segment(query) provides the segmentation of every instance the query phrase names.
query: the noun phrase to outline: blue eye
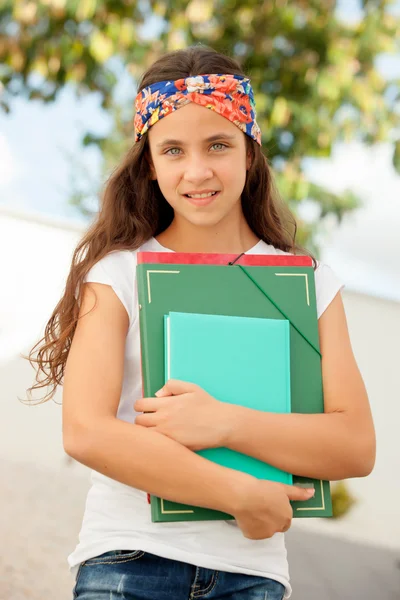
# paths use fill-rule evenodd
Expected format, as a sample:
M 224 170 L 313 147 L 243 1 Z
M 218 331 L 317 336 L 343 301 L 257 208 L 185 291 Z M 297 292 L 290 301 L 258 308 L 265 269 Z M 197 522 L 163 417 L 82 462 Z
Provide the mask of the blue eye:
M 167 155 L 176 156 L 179 154 L 175 153 L 171 153 L 172 150 L 176 150 L 180 151 L 180 149 L 176 147 L 168 149 L 165 153 Z M 214 143 L 211 147 L 217 146 L 221 146 L 223 148 L 227 148 L 227 145 L 226 145 L 222 143 Z
M 173 150 L 179 150 L 179 148 L 172 148 L 165 152 L 165 154 L 171 153 L 170 152 Z M 173 153 L 172 155 L 174 155 Z

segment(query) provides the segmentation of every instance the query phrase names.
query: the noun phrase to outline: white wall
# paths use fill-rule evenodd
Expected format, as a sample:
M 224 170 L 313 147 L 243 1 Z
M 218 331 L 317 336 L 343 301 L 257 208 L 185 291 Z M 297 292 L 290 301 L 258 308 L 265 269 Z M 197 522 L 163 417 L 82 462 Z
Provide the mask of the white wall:
M 347 481 L 350 492 L 354 495 L 358 502 L 344 518 L 336 520 L 318 519 L 296 522 L 296 526 L 343 536 L 362 541 L 400 548 L 400 442 L 399 428 L 400 422 L 400 353 L 399 349 L 400 331 L 400 303 L 351 292 L 344 289 L 343 296 L 353 350 L 368 392 L 376 429 L 377 443 L 377 456 L 374 471 L 366 478 L 351 479 Z
M 38 406 L 26 405 L 17 400 L 26 398 L 26 389 L 33 384 L 35 373 L 28 361 L 21 358 L 21 354 L 26 354 L 42 334 L 45 324 L 62 293 L 75 245 L 82 234 L 82 228 L 75 224 L 59 223 L 40 218 L 27 218 L 11 211 L 0 211 L 0 420 L 1 424 L 0 447 L 0 457 L 20 462 L 26 462 L 57 469 L 66 458 L 63 450 L 61 434 L 61 406 L 52 401 Z M 61 390 L 58 389 L 55 401 L 61 404 Z M 36 392 L 35 398 L 42 396 L 43 392 Z M 81 464 L 73 469 L 80 470 Z

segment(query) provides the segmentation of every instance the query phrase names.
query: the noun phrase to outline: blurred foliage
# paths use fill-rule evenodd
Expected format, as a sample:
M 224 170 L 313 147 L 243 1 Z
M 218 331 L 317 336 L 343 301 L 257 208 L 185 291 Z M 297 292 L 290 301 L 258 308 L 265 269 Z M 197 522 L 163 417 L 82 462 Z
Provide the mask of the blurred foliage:
M 346 482 L 340 481 L 335 483 L 335 485 L 331 484 L 331 494 L 333 513 L 333 518 L 339 518 L 345 515 L 353 506 L 357 501 L 351 494 L 348 489 Z
M 339 220 L 358 205 L 358 199 L 350 192 L 335 195 L 306 179 L 302 163 L 304 157 L 329 157 L 334 143 L 356 139 L 367 144 L 388 141 L 395 142 L 393 165 L 400 172 L 400 143 L 397 139 L 399 82 L 385 80 L 376 69 L 375 60 L 379 54 L 399 51 L 400 19 L 389 11 L 394 0 L 362 0 L 364 18 L 355 24 L 338 19 L 335 0 L 175 0 L 171 2 L 164 0 L 3 0 L 0 6 L 0 104 L 6 112 L 11 109 L 13 96 L 24 94 L 29 98 L 52 102 L 65 84 L 74 84 L 78 95 L 97 91 L 101 96 L 103 108 L 116 114 L 115 132 L 103 138 L 86 136 L 85 143 L 96 143 L 105 154 L 105 174 L 118 161 L 121 151 L 133 140 L 133 105 L 128 119 L 122 120 L 113 93 L 119 77 L 112 63 L 117 59 L 131 77 L 133 90 L 137 78 L 157 57 L 165 52 L 200 43 L 235 57 L 251 79 L 256 98 L 257 120 L 263 132 L 263 147 L 275 172 L 280 193 L 298 217 L 300 225 L 299 242 L 313 248 L 316 229 L 325 218 L 334 216 Z M 303 201 L 314 203 L 319 212 L 314 221 L 305 222 L 300 218 Z M 143 29 L 150 19 L 157 30 L 152 39 Z

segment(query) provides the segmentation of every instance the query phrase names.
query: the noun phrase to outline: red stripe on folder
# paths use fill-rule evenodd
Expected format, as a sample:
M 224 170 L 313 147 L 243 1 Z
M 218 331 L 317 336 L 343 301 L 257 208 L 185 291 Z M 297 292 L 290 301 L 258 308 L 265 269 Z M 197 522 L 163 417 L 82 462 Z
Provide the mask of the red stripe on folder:
M 312 266 L 312 260 L 310 256 L 288 255 L 267 255 L 245 254 L 236 261 L 237 255 L 229 254 L 196 253 L 154 252 L 137 252 L 137 264 L 192 264 L 215 265 L 227 265 L 235 260 L 235 265 L 254 266 L 292 266 L 305 267 Z

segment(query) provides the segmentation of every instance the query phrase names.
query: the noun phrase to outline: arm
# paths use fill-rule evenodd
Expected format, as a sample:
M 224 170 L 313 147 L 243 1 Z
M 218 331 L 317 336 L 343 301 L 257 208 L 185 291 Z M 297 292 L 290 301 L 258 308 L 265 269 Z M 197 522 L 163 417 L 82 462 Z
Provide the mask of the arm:
M 126 484 L 170 500 L 229 511 L 228 499 L 234 497 L 239 478 L 236 472 L 223 468 L 200 457 L 178 443 L 144 427 L 127 423 L 116 418 L 122 384 L 125 341 L 128 328 L 128 315 L 111 287 L 100 284 L 85 284 L 85 291 L 78 324 L 69 353 L 65 371 L 63 397 L 63 435 L 65 451 L 81 463 L 107 476 Z M 97 305 L 95 309 L 93 291 L 97 297 Z
M 122 384 L 126 336 L 128 328 L 128 317 L 122 304 L 110 286 L 99 284 L 85 284 L 80 316 L 69 353 L 64 376 L 63 405 L 63 439 L 65 451 L 81 463 L 109 477 L 128 485 L 170 500 L 219 510 L 234 515 L 245 536 L 260 540 L 288 527 L 291 517 L 290 499 L 304 500 L 310 497 L 304 490 L 289 486 L 274 486 L 233 470 L 222 467 L 199 456 L 174 440 L 139 425 L 127 423 L 116 418 Z M 98 299 L 95 305 L 93 291 Z
M 339 292 L 319 320 L 319 332 L 322 360 L 322 369 L 325 413 L 316 415 L 304 414 L 272 414 L 237 406 L 230 406 L 226 411 L 229 428 L 224 444 L 230 448 L 258 458 L 288 472 L 302 476 L 319 479 L 334 480 L 368 475 L 372 470 L 375 459 L 375 433 L 366 390 L 352 351 L 343 303 Z

